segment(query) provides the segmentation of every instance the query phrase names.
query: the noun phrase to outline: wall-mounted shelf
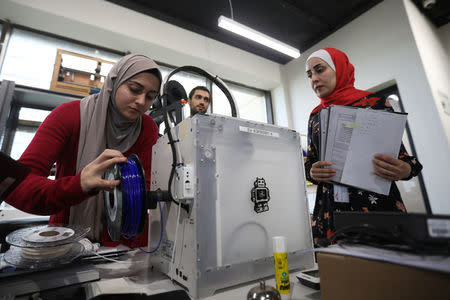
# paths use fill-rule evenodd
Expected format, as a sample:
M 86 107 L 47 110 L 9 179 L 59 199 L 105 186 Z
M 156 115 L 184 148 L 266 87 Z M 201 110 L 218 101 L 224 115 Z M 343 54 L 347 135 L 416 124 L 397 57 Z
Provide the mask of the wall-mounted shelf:
M 105 60 L 60 49 L 57 49 L 57 52 L 50 89 L 52 90 L 74 94 L 82 96 L 98 93 L 102 86 L 106 76 L 109 71 L 114 64 L 114 62 Z

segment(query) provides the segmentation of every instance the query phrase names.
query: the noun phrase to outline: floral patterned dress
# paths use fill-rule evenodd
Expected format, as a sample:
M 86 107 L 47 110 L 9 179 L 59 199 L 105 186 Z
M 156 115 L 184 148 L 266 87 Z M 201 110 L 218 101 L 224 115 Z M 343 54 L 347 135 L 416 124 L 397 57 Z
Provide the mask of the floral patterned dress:
M 333 211 L 391 211 L 406 212 L 400 193 L 395 183 L 393 182 L 388 196 L 349 187 L 348 190 L 349 203 L 335 202 L 334 198 L 333 184 L 314 181 L 310 176 L 310 171 L 311 167 L 319 158 L 319 114 L 317 113 L 310 116 L 308 124 L 308 146 L 305 164 L 306 178 L 313 183 L 318 185 L 317 189 L 314 209 L 312 219 L 312 229 L 314 242 L 317 246 L 319 239 L 328 238 L 334 233 Z M 369 107 L 382 110 L 393 111 L 391 107 L 386 106 L 386 98 L 371 94 L 350 104 L 349 106 L 360 107 Z M 411 168 L 411 172 L 409 177 L 404 179 L 406 181 L 420 173 L 422 166 L 415 157 L 409 155 L 402 144 L 398 158 L 410 164 Z

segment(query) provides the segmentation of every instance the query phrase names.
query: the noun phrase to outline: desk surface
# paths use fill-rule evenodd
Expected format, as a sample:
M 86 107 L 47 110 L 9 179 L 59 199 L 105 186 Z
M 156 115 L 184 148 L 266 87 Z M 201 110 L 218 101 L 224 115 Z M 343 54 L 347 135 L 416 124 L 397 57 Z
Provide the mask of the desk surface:
M 131 294 L 135 293 L 142 294 L 153 295 L 165 292 L 183 289 L 166 275 L 158 271 L 150 269 L 149 258 L 148 254 L 138 251 L 127 252 L 121 259 L 121 262 L 104 262 L 93 264 L 88 267 L 76 262 L 66 266 L 67 267 L 33 273 L 26 276 L 16 276 L 18 283 L 15 284 L 15 290 L 22 287 L 28 287 L 31 289 L 41 285 L 43 277 L 48 278 L 44 281 L 52 280 L 52 276 L 56 277 L 53 281 L 59 281 L 60 287 L 56 287 L 60 294 L 64 294 L 66 299 L 78 299 L 80 289 L 83 289 L 86 295 L 86 300 L 91 299 L 96 296 L 106 294 Z M 259 284 L 258 282 L 252 282 L 222 290 L 214 295 L 201 299 L 210 300 L 233 299 L 246 299 L 249 290 Z M 299 272 L 290 273 L 291 285 L 291 292 L 290 299 L 295 300 L 302 300 L 321 299 L 321 292 L 301 285 L 295 275 Z M 12 295 L 4 290 L 8 287 L 4 281 L 0 281 L 0 299 L 6 295 L 7 299 L 29 299 L 30 293 L 19 296 Z M 69 287 L 68 284 L 73 284 L 74 278 L 89 278 L 90 274 L 95 274 L 91 277 L 99 276 L 101 280 L 82 283 L 83 284 L 77 286 L 76 292 L 73 286 Z M 266 285 L 276 286 L 274 278 L 265 279 Z M 59 299 L 56 295 L 47 299 Z M 67 278 L 61 279 L 61 277 L 66 277 L 64 274 L 69 274 Z M 44 295 L 45 291 L 40 293 Z M 67 296 L 73 294 L 73 297 Z
M 87 284 L 86 287 L 88 299 L 100 294 L 113 293 L 143 293 L 149 295 L 180 289 L 180 286 L 173 282 L 164 274 L 149 269 L 148 255 L 141 252 L 132 252 L 124 263 L 106 263 L 97 265 L 100 275 L 101 280 Z M 295 276 L 299 272 L 290 273 L 291 285 L 291 300 L 302 300 L 321 299 L 320 292 L 302 285 Z M 258 282 L 253 282 L 244 284 L 221 291 L 213 296 L 201 298 L 207 300 L 236 299 L 246 299 L 249 290 L 258 284 Z M 266 285 L 275 286 L 275 281 L 273 277 L 266 280 Z
M 68 284 L 73 284 L 75 278 L 84 278 L 85 280 L 75 281 L 83 283 L 78 287 L 83 289 L 86 294 L 86 299 L 91 299 L 96 296 L 106 294 L 130 294 L 134 293 L 152 295 L 182 289 L 179 285 L 173 282 L 164 273 L 150 270 L 149 255 L 139 251 L 131 251 L 122 256 L 120 262 L 111 262 L 103 261 L 83 267 L 82 263 L 76 262 L 69 265 L 48 271 L 37 272 L 33 275 L 27 276 L 16 276 L 21 285 L 18 287 L 23 290 L 25 286 L 32 287 L 40 286 L 39 278 L 42 282 L 44 276 L 52 281 L 52 276 L 63 282 L 56 289 L 69 292 Z M 376 260 L 442 272 L 450 274 L 450 257 L 416 255 L 392 251 L 365 246 L 339 246 L 335 245 L 318 251 L 354 256 L 372 260 Z M 291 291 L 290 300 L 302 300 L 321 299 L 321 292 L 301 285 L 296 277 L 298 272 L 290 273 L 291 285 Z M 234 299 L 246 299 L 248 291 L 259 283 L 257 281 L 248 283 L 222 290 L 214 295 L 202 299 L 209 300 Z M 0 283 L 0 300 L 5 291 L 5 282 L 3 279 Z M 275 286 L 275 278 L 268 278 L 265 285 Z M 6 299 L 29 299 L 29 294 L 14 298 L 14 296 Z M 87 282 L 90 277 L 94 280 L 100 278 L 100 280 Z M 69 297 L 64 299 L 73 299 Z

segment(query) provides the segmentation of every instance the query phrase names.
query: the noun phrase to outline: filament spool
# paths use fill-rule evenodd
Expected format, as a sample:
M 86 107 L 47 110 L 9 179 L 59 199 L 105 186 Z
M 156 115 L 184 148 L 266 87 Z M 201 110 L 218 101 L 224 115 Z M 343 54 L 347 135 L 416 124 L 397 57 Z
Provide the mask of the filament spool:
M 120 184 L 111 191 L 105 191 L 104 196 L 108 233 L 113 241 L 118 241 L 121 235 L 131 237 L 140 235 L 144 230 L 146 219 L 146 189 L 145 174 L 141 163 L 137 155 L 131 154 L 126 163 L 117 164 L 107 169 L 105 173 L 104 178 L 108 180 L 120 180 Z
M 31 230 L 23 234 L 22 239 L 29 242 L 36 243 L 50 243 L 67 239 L 74 235 L 75 231 L 70 228 L 54 226 L 50 227 L 42 227 Z
M 31 259 L 47 259 L 51 257 L 58 257 L 65 254 L 70 250 L 72 246 L 71 244 L 67 244 L 67 245 L 58 246 L 43 248 L 22 248 L 22 250 L 21 254 L 24 258 Z
M 27 269 L 32 268 L 43 268 L 52 267 L 57 265 L 71 262 L 82 254 L 84 247 L 78 241 L 84 237 L 89 232 L 90 228 L 85 228 L 77 226 L 64 226 L 51 224 L 46 225 L 31 227 L 17 230 L 9 234 L 5 239 L 7 243 L 11 245 L 9 250 L 5 253 L 4 257 L 5 261 L 14 266 Z

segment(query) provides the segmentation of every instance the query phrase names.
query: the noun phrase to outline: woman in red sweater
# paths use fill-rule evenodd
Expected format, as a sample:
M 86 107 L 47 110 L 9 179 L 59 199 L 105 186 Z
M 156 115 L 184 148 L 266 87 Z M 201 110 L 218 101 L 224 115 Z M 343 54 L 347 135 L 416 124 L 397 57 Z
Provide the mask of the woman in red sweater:
M 30 174 L 7 198 L 6 202 L 23 211 L 34 214 L 51 215 L 50 224 L 73 224 L 91 228 L 88 237 L 94 241 L 101 241 L 107 245 L 111 243 L 104 224 L 103 190 L 110 190 L 119 184 L 119 180 L 113 181 L 101 179 L 107 168 L 117 163 L 126 162 L 128 155 L 133 153 L 138 155 L 144 167 L 147 185 L 150 181 L 151 165 L 151 150 L 158 137 L 158 129 L 152 118 L 143 113 L 150 108 L 159 91 L 162 79 L 159 67 L 147 56 L 131 54 L 124 57 L 115 64 L 108 75 L 101 90 L 98 94 L 88 96 L 79 101 L 66 102 L 54 109 L 41 125 L 30 144 L 18 161 L 32 168 Z M 140 245 L 147 245 L 146 229 L 143 234 L 134 240 Z M 56 180 L 48 179 L 52 166 L 56 162 Z M 127 244 L 131 243 L 121 240 Z

